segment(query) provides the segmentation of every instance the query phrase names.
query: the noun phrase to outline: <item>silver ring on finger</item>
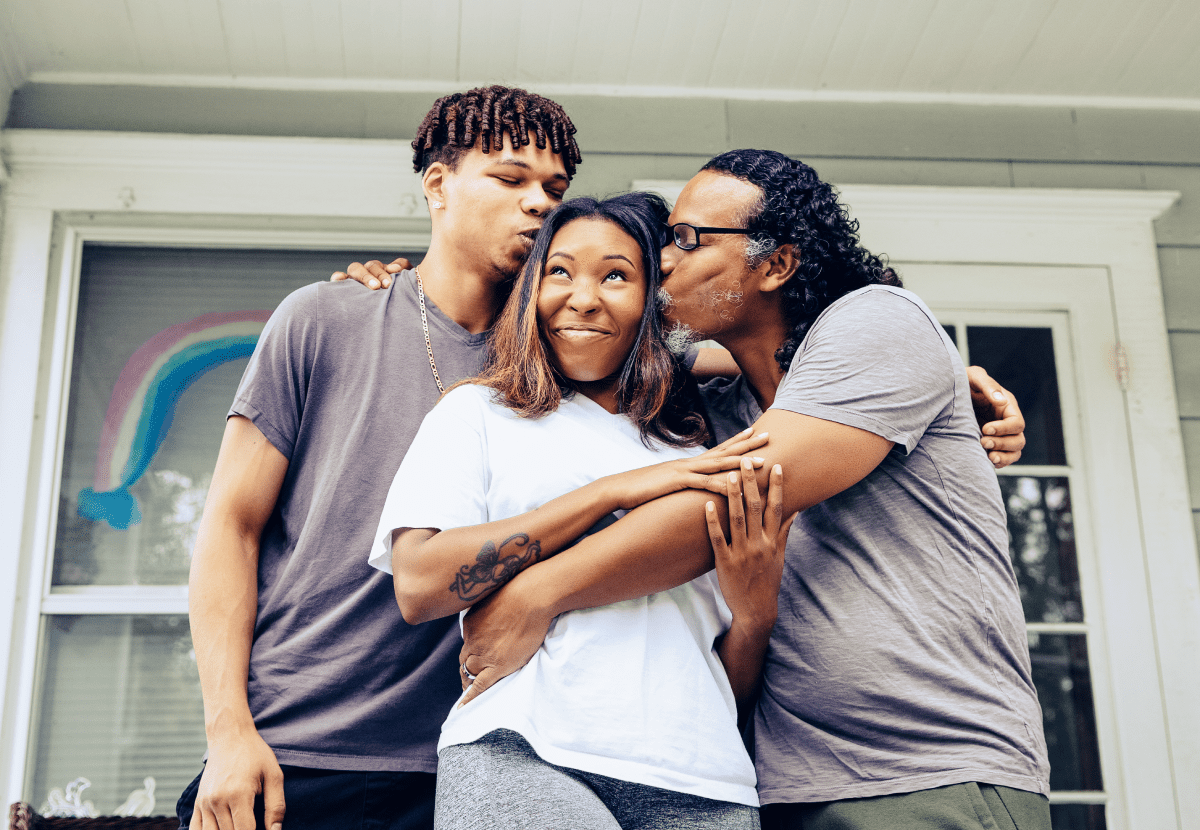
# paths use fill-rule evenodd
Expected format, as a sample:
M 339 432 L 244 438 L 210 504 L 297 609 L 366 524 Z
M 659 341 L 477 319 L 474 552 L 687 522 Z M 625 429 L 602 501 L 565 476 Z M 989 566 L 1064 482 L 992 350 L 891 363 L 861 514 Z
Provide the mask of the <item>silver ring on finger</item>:
M 464 661 L 460 666 L 460 671 L 463 676 L 467 679 L 468 683 L 472 683 L 476 680 L 476 675 L 470 673 Z

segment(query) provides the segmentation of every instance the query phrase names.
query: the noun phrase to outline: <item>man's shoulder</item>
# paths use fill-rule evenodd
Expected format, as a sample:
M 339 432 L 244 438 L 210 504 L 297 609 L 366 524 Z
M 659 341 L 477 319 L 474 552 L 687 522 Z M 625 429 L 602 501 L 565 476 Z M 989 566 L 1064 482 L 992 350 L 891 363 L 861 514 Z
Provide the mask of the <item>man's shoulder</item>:
M 872 316 L 876 315 L 890 317 L 898 312 L 914 319 L 918 317 L 931 317 L 932 313 L 916 293 L 900 287 L 884 285 L 869 285 L 847 293 L 830 304 L 818 318 L 818 323 L 824 318 L 843 317 L 851 315 Z
M 359 353 L 364 349 L 376 350 L 383 347 L 378 341 L 399 323 L 412 317 L 412 325 L 420 327 L 416 313 L 409 315 L 406 302 L 391 302 L 390 288 L 373 291 L 351 281 L 333 282 L 325 281 L 303 286 L 285 297 L 273 313 L 264 332 L 264 337 L 270 339 L 286 338 L 290 351 L 299 348 L 309 351 L 328 341 L 351 342 L 360 347 L 348 351 Z

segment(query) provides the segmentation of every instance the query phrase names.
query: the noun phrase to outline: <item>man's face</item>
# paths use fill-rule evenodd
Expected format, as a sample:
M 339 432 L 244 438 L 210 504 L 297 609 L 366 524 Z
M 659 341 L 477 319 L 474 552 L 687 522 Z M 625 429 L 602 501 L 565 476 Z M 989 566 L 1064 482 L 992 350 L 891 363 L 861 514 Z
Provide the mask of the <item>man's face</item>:
M 503 146 L 486 154 L 478 146 L 462 156 L 456 169 L 444 172 L 444 229 L 460 250 L 466 251 L 501 278 L 513 278 L 522 267 L 546 214 L 561 202 L 569 183 L 561 157 L 549 148 L 539 149 L 534 142 L 514 149 L 506 138 Z
M 671 296 L 664 309 L 669 320 L 687 327 L 704 338 L 715 338 L 739 324 L 745 288 L 744 284 L 751 272 L 745 261 L 746 236 L 737 234 L 700 234 L 698 248 L 685 252 L 670 242 L 662 251 L 663 290 Z M 758 201 L 761 192 L 757 187 L 734 177 L 711 171 L 701 171 L 687 183 L 676 202 L 669 220 L 669 224 L 686 223 L 699 227 L 740 228 L 750 208 Z

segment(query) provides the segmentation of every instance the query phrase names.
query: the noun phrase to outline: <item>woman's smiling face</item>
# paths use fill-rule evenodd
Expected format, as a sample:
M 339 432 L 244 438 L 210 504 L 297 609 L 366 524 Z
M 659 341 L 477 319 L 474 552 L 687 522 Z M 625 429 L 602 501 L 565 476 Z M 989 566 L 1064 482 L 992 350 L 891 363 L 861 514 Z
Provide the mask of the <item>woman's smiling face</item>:
M 552 238 L 539 291 L 537 308 L 540 331 L 550 350 L 551 361 L 561 374 L 575 382 L 581 392 L 614 412 L 617 376 L 637 338 L 646 298 L 646 278 L 642 252 L 636 240 L 613 222 L 603 219 L 578 219 L 562 227 Z M 612 398 L 612 407 L 597 397 Z

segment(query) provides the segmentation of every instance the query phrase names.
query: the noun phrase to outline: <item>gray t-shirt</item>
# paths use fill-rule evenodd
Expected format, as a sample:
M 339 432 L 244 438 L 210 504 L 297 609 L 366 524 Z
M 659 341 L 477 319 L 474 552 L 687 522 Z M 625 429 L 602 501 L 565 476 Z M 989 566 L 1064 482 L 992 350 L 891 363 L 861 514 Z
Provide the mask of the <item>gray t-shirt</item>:
M 761 802 L 814 802 L 900 793 L 971 781 L 1046 793 L 1049 769 L 1018 590 L 1009 558 L 1004 510 L 995 474 L 980 444 L 965 372 L 958 353 L 926 306 L 913 293 L 874 285 L 838 299 L 813 324 L 777 392 L 773 407 L 863 429 L 895 443 L 883 462 L 861 482 L 800 514 L 790 532 L 777 622 L 769 646 L 753 729 Z M 762 415 L 741 378 L 705 386 L 706 405 L 721 440 Z
M 404 623 L 395 601 L 391 577 L 367 566 L 367 557 L 388 487 L 424 417 L 439 397 L 428 360 L 413 276 L 406 271 L 389 290 L 370 291 L 353 282 L 312 284 L 291 294 L 272 315 L 241 382 L 231 412 L 249 418 L 290 462 L 278 501 L 262 535 L 258 574 L 258 606 L 249 671 L 249 703 L 259 730 L 282 764 L 334 770 L 435 771 L 438 730 L 460 692 L 456 663 L 461 642 L 455 617 L 415 626 Z M 441 380 L 445 386 L 478 371 L 486 336 L 469 334 L 427 301 L 430 336 Z

